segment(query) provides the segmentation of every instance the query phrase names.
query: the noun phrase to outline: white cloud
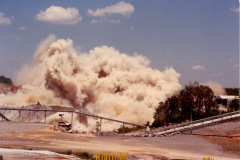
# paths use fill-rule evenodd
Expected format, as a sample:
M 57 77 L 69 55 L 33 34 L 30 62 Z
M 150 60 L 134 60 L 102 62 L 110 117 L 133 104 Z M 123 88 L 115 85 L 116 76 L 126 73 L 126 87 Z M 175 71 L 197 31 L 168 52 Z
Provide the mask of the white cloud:
M 223 72 L 220 72 L 212 74 L 212 76 L 216 77 L 221 76 L 225 75 L 224 74 Z
M 4 17 L 4 13 L 2 12 L 0 12 L 0 26 L 1 24 L 6 25 L 10 25 L 11 23 L 11 19 L 6 17 Z
M 130 16 L 134 11 L 134 6 L 129 3 L 126 3 L 122 1 L 114 5 L 105 7 L 106 8 L 100 8 L 99 10 L 99 8 L 94 11 L 92 9 L 88 9 L 88 14 L 95 17 L 104 17 L 108 15 L 115 14 L 119 14 L 127 17 L 131 17 Z
M 207 67 L 200 65 L 195 65 L 197 66 L 193 66 L 191 69 L 191 70 L 196 71 L 206 71 L 207 69 Z
M 120 19 L 116 20 L 112 19 L 111 22 L 111 23 L 115 24 L 119 24 L 120 23 Z
M 103 22 L 102 20 L 98 20 L 94 19 L 89 23 L 94 24 L 95 24 Z
M 119 18 L 118 20 L 114 20 L 114 19 L 109 20 L 106 18 L 102 18 L 104 19 L 94 19 L 90 22 L 91 24 L 104 23 L 108 23 L 119 24 L 120 22 Z
M 47 7 L 46 11 L 39 11 L 41 12 L 37 15 L 36 16 L 36 20 L 41 21 L 43 21 L 54 24 L 72 25 L 73 25 L 77 23 L 82 21 L 82 18 L 79 13 L 77 9 L 75 8 L 64 8 L 57 6 L 52 6 L 48 8 Z
M 231 6 L 230 11 L 236 12 L 234 13 L 239 13 L 240 11 L 240 7 L 235 8 L 237 7 L 232 7 Z
M 107 23 L 109 21 L 105 18 L 103 19 L 94 19 L 89 23 L 93 24 L 102 23 Z
M 23 31 L 27 30 L 27 27 L 23 26 L 24 27 L 19 27 L 19 30 Z

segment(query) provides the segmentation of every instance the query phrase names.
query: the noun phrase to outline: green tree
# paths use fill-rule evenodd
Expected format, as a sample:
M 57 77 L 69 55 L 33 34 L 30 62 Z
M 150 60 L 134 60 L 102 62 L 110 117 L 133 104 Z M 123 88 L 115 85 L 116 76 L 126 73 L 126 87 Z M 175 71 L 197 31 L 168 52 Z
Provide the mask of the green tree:
M 167 125 L 169 123 L 175 123 L 180 122 L 181 110 L 180 111 L 179 101 L 177 96 L 172 96 L 172 97 L 167 99 L 164 103 L 162 102 L 159 103 L 159 105 L 154 114 L 154 121 L 152 125 L 153 127 L 157 127 Z
M 174 96 L 176 95 L 172 96 L 170 99 L 169 97 L 165 103 L 166 107 L 167 107 L 166 109 L 167 123 L 176 123 L 180 121 L 181 110 L 180 109 L 179 100 L 178 96 Z
M 154 117 L 154 121 L 152 125 L 154 127 L 162 126 L 167 124 L 170 123 L 177 123 L 182 122 L 188 120 L 194 120 L 214 115 L 219 114 L 217 103 L 216 103 L 213 91 L 209 87 L 204 85 L 200 85 L 197 81 L 193 83 L 188 83 L 190 84 L 184 86 L 186 87 L 181 91 L 179 95 L 175 95 L 169 98 L 164 102 L 159 103 L 159 106 L 157 107 L 155 112 L 153 116 Z
M 179 101 L 181 108 L 181 116 L 183 121 L 187 120 L 191 120 L 192 119 L 193 109 L 194 103 L 194 99 L 190 90 L 185 88 L 186 89 L 183 89 L 180 93 L 179 97 Z
M 236 99 L 232 100 L 229 106 L 228 111 L 230 111 L 230 112 L 239 110 L 240 104 L 240 103 L 239 99 Z
M 225 88 L 225 89 L 227 93 L 227 95 L 234 95 L 238 96 L 240 92 L 240 90 L 239 92 L 240 88 Z
M 4 83 L 7 84 L 12 85 L 12 80 L 10 78 L 6 78 L 6 77 L 2 75 L 1 77 L 0 75 L 0 83 Z
M 158 108 L 157 106 L 155 113 L 154 111 L 153 119 L 154 117 L 154 122 L 152 124 L 153 127 L 158 127 L 166 125 L 166 119 L 167 115 L 166 114 L 167 108 L 165 104 L 166 103 L 160 102 Z
M 217 105 L 215 101 L 214 100 L 214 94 L 210 87 L 209 87 L 205 85 L 201 85 L 197 82 L 193 82 L 195 83 L 190 83 L 187 85 L 185 87 L 181 92 L 179 96 L 181 108 L 182 110 L 182 116 L 189 117 L 190 120 L 195 119 L 193 120 L 205 117 L 211 114 L 209 112 L 216 111 L 217 107 Z

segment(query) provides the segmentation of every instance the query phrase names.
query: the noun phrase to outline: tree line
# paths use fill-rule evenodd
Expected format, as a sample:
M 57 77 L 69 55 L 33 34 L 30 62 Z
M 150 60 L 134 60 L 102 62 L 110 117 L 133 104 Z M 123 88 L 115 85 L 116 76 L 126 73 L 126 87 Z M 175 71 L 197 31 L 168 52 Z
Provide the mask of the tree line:
M 227 95 L 239 95 L 239 88 L 225 88 L 225 89 L 227 93 Z
M 154 121 L 152 124 L 152 127 L 156 127 L 165 126 L 171 123 L 178 123 L 195 120 L 208 117 L 217 115 L 223 113 L 224 113 L 224 111 L 220 111 L 214 93 L 210 87 L 205 85 L 200 85 L 198 81 L 193 83 L 189 83 L 187 86 L 186 84 L 184 89 L 182 89 L 179 95 L 175 95 L 169 98 L 164 102 L 160 102 L 153 115 Z M 239 109 L 239 99 L 236 99 L 232 101 L 232 102 L 227 108 L 229 112 L 234 111 Z
M 9 84 L 7 85 L 12 85 L 13 84 L 11 78 L 6 78 L 5 76 L 1 75 L 0 78 L 0 83 Z

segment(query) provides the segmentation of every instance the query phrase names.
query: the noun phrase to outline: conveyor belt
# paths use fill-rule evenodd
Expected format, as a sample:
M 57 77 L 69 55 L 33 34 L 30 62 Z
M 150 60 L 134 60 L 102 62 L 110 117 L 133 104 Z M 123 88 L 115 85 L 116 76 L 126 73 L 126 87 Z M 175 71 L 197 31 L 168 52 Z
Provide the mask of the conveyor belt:
M 171 126 L 163 128 L 163 127 L 147 132 L 147 131 L 140 132 L 137 136 L 141 136 L 145 134 L 158 136 L 168 134 L 175 133 L 179 133 L 183 132 L 190 131 L 197 129 L 206 127 L 223 123 L 240 119 L 240 111 L 234 111 L 236 112 L 232 112 L 224 114 L 223 114 L 216 116 L 206 118 L 194 121 Z
M 9 119 L 0 112 L 0 117 L 3 117 L 1 118 L 7 121 L 11 121 Z

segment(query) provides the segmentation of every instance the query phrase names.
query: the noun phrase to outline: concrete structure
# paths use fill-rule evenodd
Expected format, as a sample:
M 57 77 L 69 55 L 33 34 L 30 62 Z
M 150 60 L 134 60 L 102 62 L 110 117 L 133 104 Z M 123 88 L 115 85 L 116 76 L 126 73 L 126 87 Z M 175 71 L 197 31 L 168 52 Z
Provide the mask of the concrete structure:
M 217 103 L 220 104 L 224 105 L 228 105 L 232 102 L 231 101 L 235 99 L 239 99 L 239 96 L 229 95 L 220 95 L 216 97 Z

